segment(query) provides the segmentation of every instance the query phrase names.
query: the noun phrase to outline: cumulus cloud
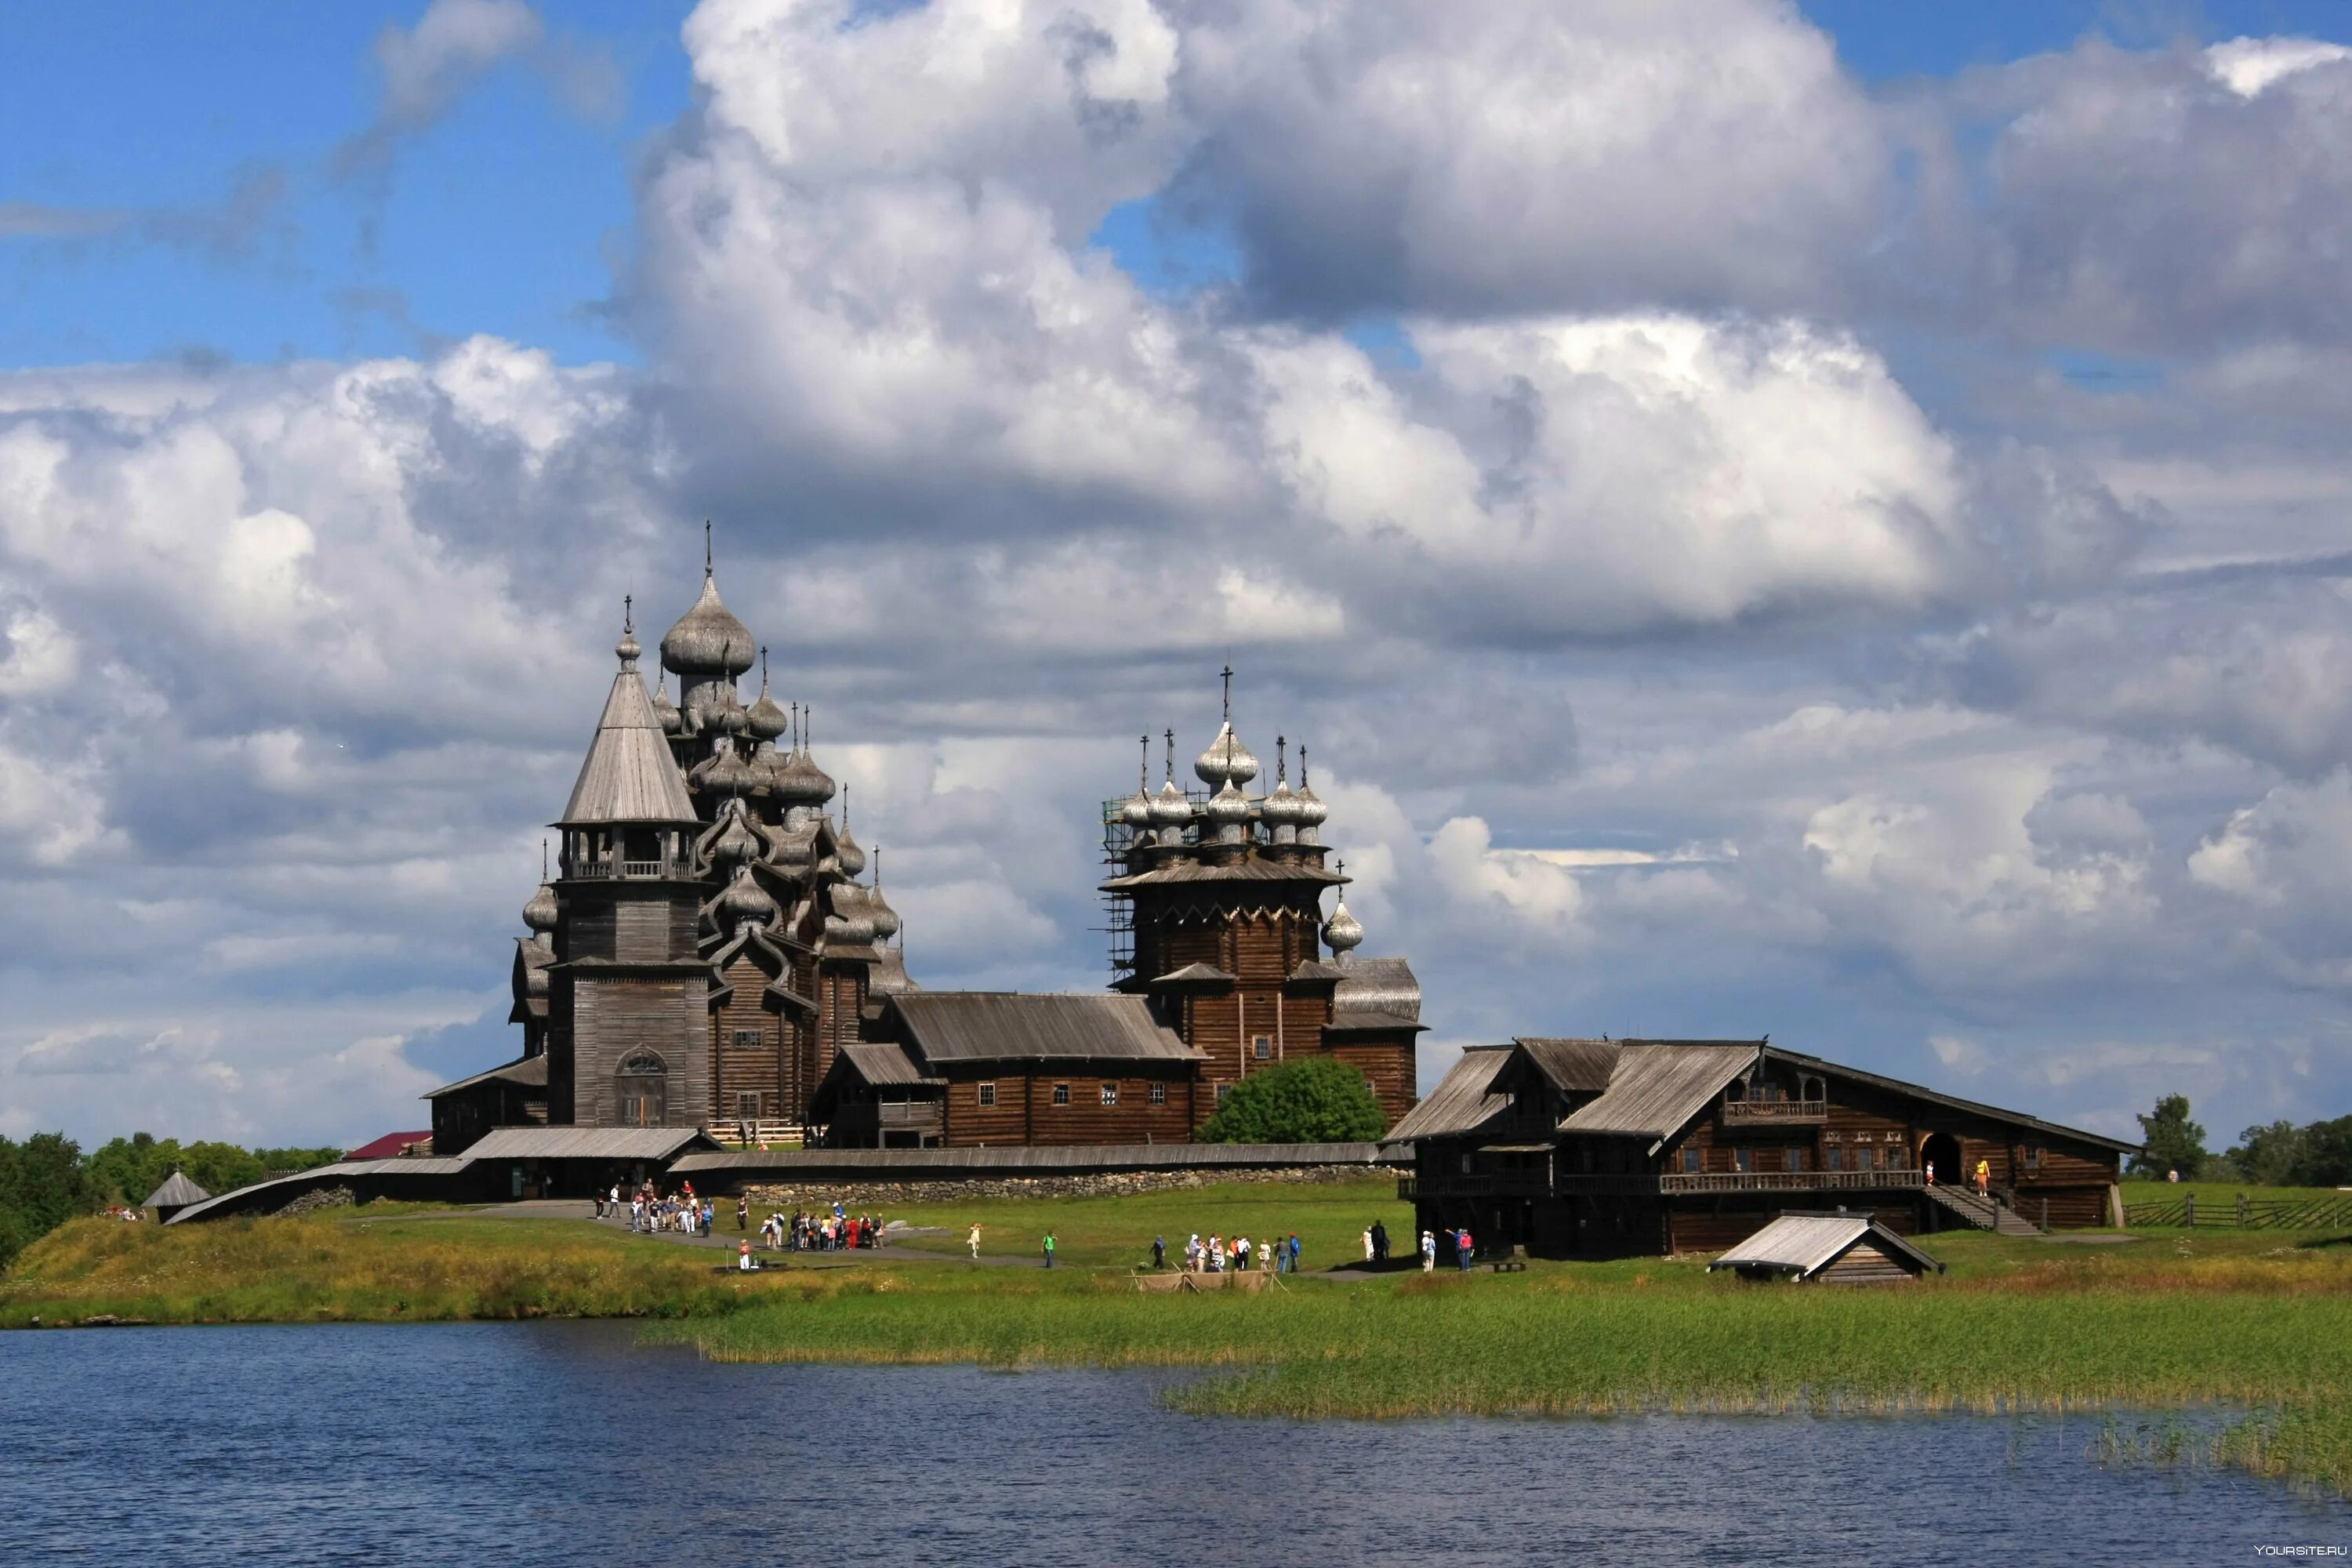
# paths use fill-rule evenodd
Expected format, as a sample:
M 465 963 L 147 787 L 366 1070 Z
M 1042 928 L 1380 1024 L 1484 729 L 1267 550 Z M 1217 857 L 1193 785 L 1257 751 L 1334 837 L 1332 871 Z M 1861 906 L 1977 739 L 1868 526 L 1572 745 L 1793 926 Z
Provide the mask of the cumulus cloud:
M 1412 955 L 1446 1042 L 1546 1031 L 1760 1034 L 1927 1079 L 2042 1087 L 2033 1106 L 2118 1125 L 2171 1079 L 2260 1107 L 2342 1080 L 2323 1046 L 2340 925 L 2327 881 L 2347 749 L 2333 503 L 2352 491 L 2324 249 L 2338 58 L 2282 43 L 2146 57 L 2091 46 L 1895 102 L 1855 87 L 1823 37 L 1785 5 L 1392 6 L 726 0 L 687 23 L 698 107 L 645 152 L 624 301 L 646 367 L 578 366 L 488 335 L 353 364 L 78 367 L 0 378 L 0 1101 L 85 1124 L 292 1136 L 331 1101 L 349 1137 L 412 1121 L 420 1081 L 500 1049 L 505 942 L 602 693 L 622 593 L 654 634 L 694 586 L 694 520 L 718 520 L 722 587 L 772 651 L 779 698 L 816 701 L 816 740 L 882 859 L 926 984 L 1097 985 L 1098 804 L 1130 787 L 1139 731 L 1205 742 L 1228 657 L 1248 742 L 1308 738 L 1370 951 Z M 381 46 L 385 149 L 510 61 L 546 66 L 562 42 L 522 5 L 443 0 Z M 2037 367 L 1954 395 L 1885 324 L 1981 318 L 2029 341 L 2169 346 L 2298 332 L 2167 367 L 2157 385 L 2096 397 Z M 1135 202 L 1229 239 L 1240 275 L 1183 295 L 1143 286 L 1089 237 Z M 96 1026 L 68 1000 L 130 944 L 169 1004 Z M 2293 1050 L 2238 1051 L 2254 1010 Z M 2221 163 L 2276 170 L 2250 192 L 2206 178 Z
M 1702 0 L 1555 7 L 1483 0 L 1437 9 L 1279 1 L 1241 7 L 1186 5 L 1181 97 L 1201 136 L 1177 195 L 1237 237 L 1249 291 L 1281 314 L 1328 320 L 1360 311 L 1617 311 L 1633 304 L 1803 310 L 1828 301 L 1872 235 L 1890 168 L 1890 143 L 1865 97 L 1839 68 L 1831 40 L 1788 7 Z

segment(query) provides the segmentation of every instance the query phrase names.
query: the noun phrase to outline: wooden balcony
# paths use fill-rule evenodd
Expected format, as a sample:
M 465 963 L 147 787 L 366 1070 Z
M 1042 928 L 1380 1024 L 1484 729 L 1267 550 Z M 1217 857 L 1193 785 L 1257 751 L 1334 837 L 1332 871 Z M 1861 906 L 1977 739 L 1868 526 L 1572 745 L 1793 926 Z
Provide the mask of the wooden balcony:
M 1922 1185 L 1921 1173 L 1913 1169 L 1864 1172 L 1673 1173 L 1657 1175 L 1569 1175 L 1559 1178 L 1558 1190 L 1563 1195 L 1676 1195 L 1732 1193 L 1797 1193 L 1883 1192 L 1916 1189 Z
M 1727 1100 L 1722 1108 L 1722 1121 L 1727 1126 L 1748 1126 L 1819 1125 L 1827 1121 L 1828 1109 L 1826 1100 L 1768 1101 Z
M 691 879 L 695 873 L 683 862 L 661 859 L 645 860 L 625 859 L 610 857 L 583 858 L 571 863 L 565 869 L 565 876 L 584 879 Z

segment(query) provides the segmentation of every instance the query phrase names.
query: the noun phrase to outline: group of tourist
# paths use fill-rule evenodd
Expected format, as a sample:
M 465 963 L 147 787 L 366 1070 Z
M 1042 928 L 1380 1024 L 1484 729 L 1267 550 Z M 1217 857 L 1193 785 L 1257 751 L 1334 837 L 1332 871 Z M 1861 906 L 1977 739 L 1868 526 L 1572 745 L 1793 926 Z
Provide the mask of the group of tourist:
M 664 1194 L 648 1181 L 628 1195 L 625 1205 L 629 1229 L 634 1233 L 665 1233 L 710 1237 L 715 1222 L 715 1205 L 695 1194 L 690 1181 L 677 1194 Z M 623 1194 L 617 1183 L 607 1191 L 595 1194 L 596 1215 L 600 1218 L 617 1218 L 625 1212 Z
M 1262 1272 L 1297 1272 L 1302 1247 L 1297 1234 L 1254 1240 L 1244 1235 L 1229 1239 L 1214 1233 L 1203 1239 L 1198 1233 L 1192 1234 L 1182 1250 L 1181 1268 L 1188 1272 L 1248 1272 L 1254 1268 Z M 1165 1237 L 1154 1237 L 1153 1257 L 1155 1269 L 1166 1267 Z
M 1452 1251 L 1457 1268 L 1465 1272 L 1471 1268 L 1475 1256 L 1475 1240 L 1466 1227 L 1446 1229 L 1442 1233 Z M 1424 1229 L 1420 1236 L 1420 1254 L 1423 1272 L 1430 1272 L 1435 1268 L 1439 1247 L 1439 1233 Z
M 831 1214 L 797 1212 L 788 1216 L 780 1212 L 772 1213 L 760 1226 L 761 1247 L 766 1250 L 824 1251 L 874 1248 L 880 1244 L 885 1224 L 872 1215 L 850 1216 L 837 1204 Z

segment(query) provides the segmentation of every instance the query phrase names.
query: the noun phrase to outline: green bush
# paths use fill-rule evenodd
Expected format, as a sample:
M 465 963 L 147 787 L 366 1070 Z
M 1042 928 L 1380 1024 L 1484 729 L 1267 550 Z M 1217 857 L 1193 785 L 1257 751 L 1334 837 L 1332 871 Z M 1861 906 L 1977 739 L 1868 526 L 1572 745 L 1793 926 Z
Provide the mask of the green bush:
M 1199 1134 L 1202 1142 L 1237 1143 L 1362 1142 L 1378 1139 L 1386 1130 L 1386 1119 L 1367 1081 L 1358 1070 L 1328 1058 L 1308 1058 L 1255 1072 L 1232 1089 L 1223 1105 Z

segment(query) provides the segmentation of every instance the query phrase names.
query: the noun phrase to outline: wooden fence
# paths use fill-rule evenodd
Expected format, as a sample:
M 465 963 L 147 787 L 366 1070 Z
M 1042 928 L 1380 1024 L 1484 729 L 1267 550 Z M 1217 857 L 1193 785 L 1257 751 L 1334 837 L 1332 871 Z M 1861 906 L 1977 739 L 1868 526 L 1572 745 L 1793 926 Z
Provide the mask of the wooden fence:
M 2305 1230 L 2352 1227 L 2352 1194 L 2305 1199 L 2262 1199 L 2238 1194 L 2233 1201 L 2210 1199 L 2200 1203 L 2194 1195 L 2124 1205 L 2126 1227 L 2189 1227 Z

